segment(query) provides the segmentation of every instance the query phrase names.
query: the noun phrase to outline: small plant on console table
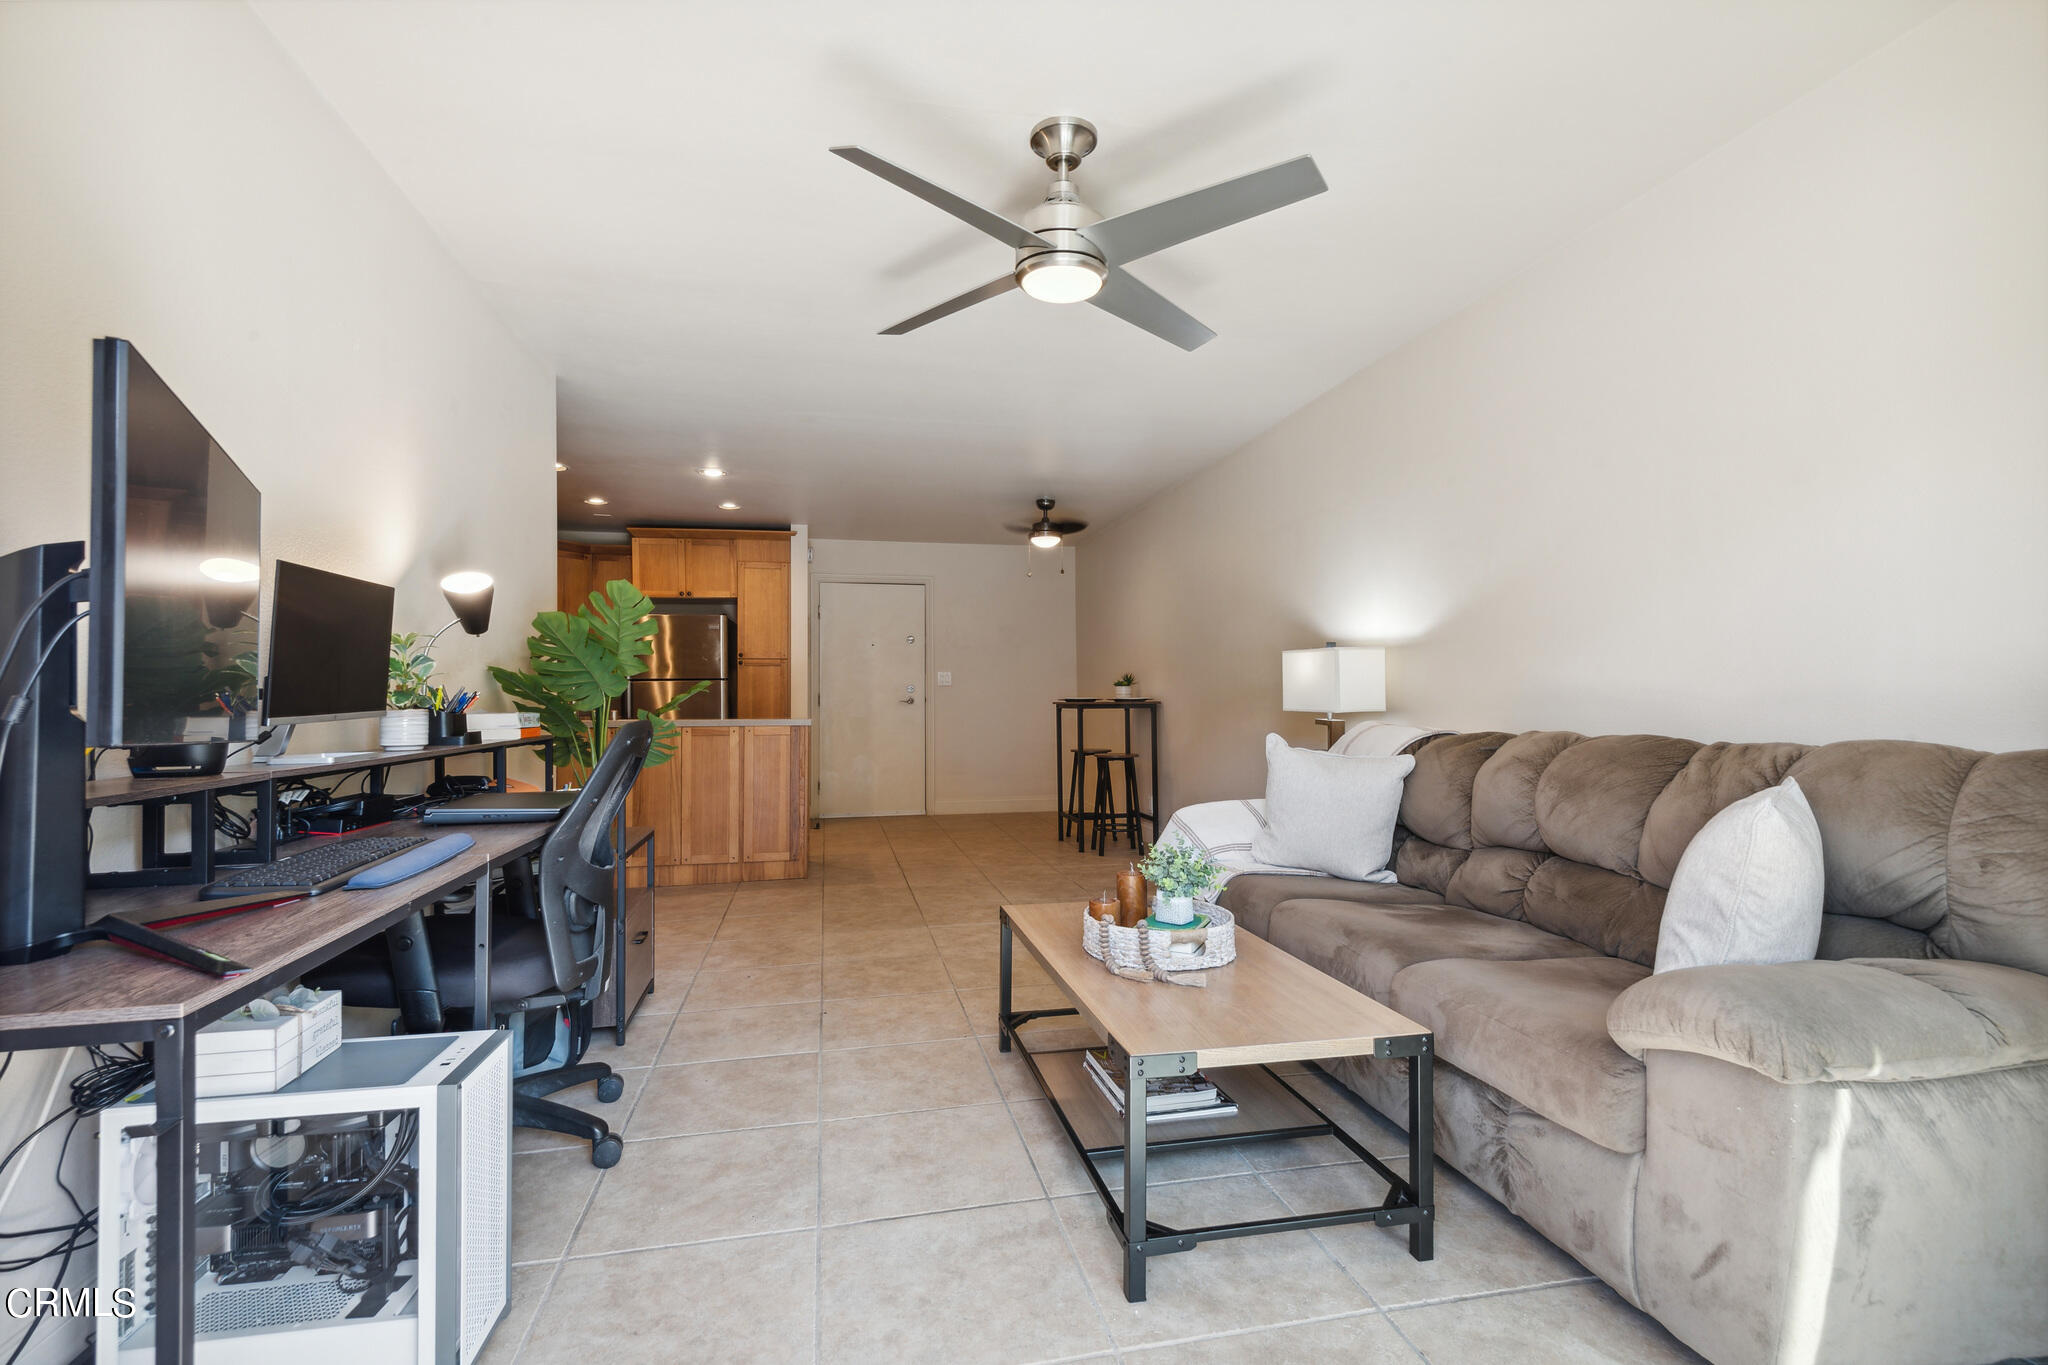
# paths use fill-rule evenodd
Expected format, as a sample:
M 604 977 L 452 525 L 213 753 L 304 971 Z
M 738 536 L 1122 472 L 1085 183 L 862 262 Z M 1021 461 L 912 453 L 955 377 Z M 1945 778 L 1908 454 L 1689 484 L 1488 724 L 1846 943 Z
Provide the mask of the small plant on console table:
M 1127 671 L 1118 677 L 1114 683 L 1115 696 L 1120 699 L 1126 699 L 1132 697 L 1135 680 L 1133 675 Z
M 549 610 L 536 614 L 527 647 L 532 665 L 531 673 L 490 666 L 489 673 L 507 696 L 538 714 L 542 726 L 556 742 L 556 761 L 579 785 L 595 768 L 609 740 L 612 702 L 627 692 L 632 679 L 644 672 L 657 630 L 652 602 L 628 580 L 612 580 L 572 614 Z M 657 766 L 674 756 L 679 728 L 669 717 L 674 709 L 710 686 L 703 680 L 655 710 L 639 709 L 636 716 L 653 724 L 653 737 L 644 765 Z
M 1191 844 L 1177 842 L 1169 844 L 1153 844 L 1139 865 L 1139 869 L 1159 890 L 1157 917 L 1164 923 L 1185 924 L 1194 920 L 1194 900 L 1207 897 L 1223 880 L 1224 868 L 1200 849 Z

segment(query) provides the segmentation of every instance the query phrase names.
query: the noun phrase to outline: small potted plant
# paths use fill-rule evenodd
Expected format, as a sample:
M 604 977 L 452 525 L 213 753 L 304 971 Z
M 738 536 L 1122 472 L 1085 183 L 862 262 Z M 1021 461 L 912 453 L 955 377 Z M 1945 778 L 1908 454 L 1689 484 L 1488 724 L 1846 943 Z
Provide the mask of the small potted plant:
M 419 749 L 426 746 L 428 739 L 428 709 L 431 698 L 430 680 L 435 665 L 422 636 L 414 633 L 393 633 L 391 639 L 388 666 L 388 707 L 380 721 L 379 736 L 380 747 L 387 750 Z
M 1128 699 L 1132 697 L 1135 679 L 1133 675 L 1127 671 L 1119 676 L 1114 682 L 1114 694 L 1119 699 Z
M 1138 869 L 1158 888 L 1158 899 L 1154 912 L 1155 918 L 1163 924 L 1182 925 L 1192 923 L 1195 918 L 1195 900 L 1206 897 L 1222 882 L 1224 869 L 1202 850 L 1190 844 L 1176 842 L 1171 844 L 1155 844 L 1147 852 Z

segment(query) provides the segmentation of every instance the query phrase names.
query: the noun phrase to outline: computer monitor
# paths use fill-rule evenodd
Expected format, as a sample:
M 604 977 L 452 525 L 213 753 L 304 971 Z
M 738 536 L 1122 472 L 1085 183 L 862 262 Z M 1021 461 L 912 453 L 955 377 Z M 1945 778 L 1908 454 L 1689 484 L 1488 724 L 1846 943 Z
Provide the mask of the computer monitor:
M 193 722 L 221 722 L 231 711 L 252 709 L 256 703 L 261 502 L 255 486 L 129 342 L 108 337 L 94 342 L 93 446 L 87 720 L 87 743 L 95 747 L 156 745 L 223 737 L 227 730 Z
M 269 615 L 271 621 L 268 682 L 264 692 L 264 723 L 335 720 L 378 715 L 386 708 L 394 588 L 286 561 L 278 560 Z

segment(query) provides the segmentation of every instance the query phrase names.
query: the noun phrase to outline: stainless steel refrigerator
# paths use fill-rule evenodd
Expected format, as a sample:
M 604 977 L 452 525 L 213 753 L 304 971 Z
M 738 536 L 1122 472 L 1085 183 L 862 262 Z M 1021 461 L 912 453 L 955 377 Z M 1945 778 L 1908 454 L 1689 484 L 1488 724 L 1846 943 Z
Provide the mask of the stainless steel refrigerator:
M 730 616 L 657 605 L 654 619 L 658 629 L 645 673 L 631 682 L 629 692 L 620 698 L 621 715 L 631 717 L 641 709 L 656 710 L 699 681 L 709 682 L 704 691 L 682 703 L 671 715 L 680 718 L 713 719 L 732 717 L 737 651 L 734 619 Z

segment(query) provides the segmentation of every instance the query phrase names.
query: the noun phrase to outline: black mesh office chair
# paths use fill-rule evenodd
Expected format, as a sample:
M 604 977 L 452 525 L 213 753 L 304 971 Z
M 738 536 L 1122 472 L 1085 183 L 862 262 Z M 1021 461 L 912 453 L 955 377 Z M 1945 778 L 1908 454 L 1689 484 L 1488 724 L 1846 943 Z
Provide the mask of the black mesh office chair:
M 522 861 L 509 865 L 492 909 L 491 1011 L 500 1024 L 531 1013 L 545 1028 L 524 1027 L 516 1043 L 522 1064 L 533 1064 L 552 1052 L 559 1013 L 566 1013 L 570 1035 L 568 1064 L 523 1075 L 515 1079 L 514 1123 L 589 1139 L 593 1164 L 602 1168 L 618 1164 L 624 1145 L 601 1118 L 542 1097 L 594 1080 L 600 1102 L 611 1103 L 623 1092 L 623 1082 L 607 1064 L 580 1062 L 591 1038 L 591 1003 L 608 984 L 617 854 L 613 839 L 628 794 L 644 763 L 653 732 L 646 721 L 632 721 L 618 726 L 594 774 L 538 851 L 538 896 L 532 867 Z M 385 945 L 370 943 L 334 959 L 306 979 L 323 989 L 340 989 L 347 1004 L 400 1010 L 408 1032 L 442 1031 L 449 1013 L 467 1018 L 474 1002 L 473 941 L 467 916 L 442 914 L 423 920 L 418 914 L 386 933 Z

